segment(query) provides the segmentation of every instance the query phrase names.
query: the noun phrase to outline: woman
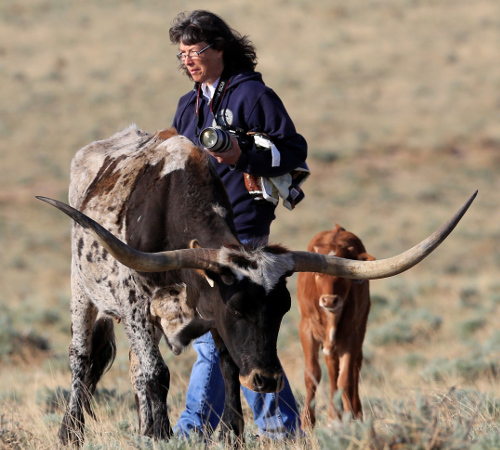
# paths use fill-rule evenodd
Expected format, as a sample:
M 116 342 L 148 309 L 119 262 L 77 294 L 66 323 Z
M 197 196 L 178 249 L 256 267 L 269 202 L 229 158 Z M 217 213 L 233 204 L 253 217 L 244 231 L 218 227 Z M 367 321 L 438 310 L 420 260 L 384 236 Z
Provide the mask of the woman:
M 242 141 L 233 134 L 229 135 L 231 142 L 223 152 L 208 151 L 213 158 L 214 165 L 227 190 L 233 208 L 236 230 L 242 243 L 254 246 L 267 245 L 270 232 L 270 226 L 275 217 L 276 204 L 265 200 L 249 191 L 248 181 L 261 177 L 275 177 L 283 175 L 304 164 L 307 154 L 307 144 L 303 137 L 296 132 L 295 127 L 279 97 L 263 83 L 261 74 L 255 71 L 257 60 L 255 49 L 249 40 L 232 29 L 218 15 L 199 10 L 178 15 L 169 33 L 171 42 L 179 46 L 178 58 L 185 73 L 195 84 L 192 91 L 181 97 L 174 118 L 173 125 L 179 133 L 188 137 L 200 146 L 199 133 L 207 127 L 217 127 L 222 129 L 239 130 L 243 133 L 262 133 L 273 143 L 272 150 L 263 150 L 251 143 L 242 149 Z M 218 351 L 209 332 L 193 342 L 198 358 L 193 368 L 187 394 L 186 407 L 175 428 L 175 432 L 187 435 L 191 430 L 212 432 L 218 424 L 224 405 L 224 383 L 219 367 Z M 243 388 L 244 394 L 252 410 L 261 435 L 272 438 L 281 438 L 295 433 L 298 428 L 299 416 L 294 398 L 287 380 L 284 389 L 278 394 L 259 394 Z

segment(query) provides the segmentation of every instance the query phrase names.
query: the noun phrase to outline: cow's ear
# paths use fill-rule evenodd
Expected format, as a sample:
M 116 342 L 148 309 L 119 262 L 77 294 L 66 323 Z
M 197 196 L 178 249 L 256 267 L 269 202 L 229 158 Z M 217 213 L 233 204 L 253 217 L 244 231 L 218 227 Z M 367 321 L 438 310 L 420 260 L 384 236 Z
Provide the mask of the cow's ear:
M 367 253 L 362 253 L 358 256 L 358 260 L 363 261 L 373 261 L 377 259 L 373 256 Z
M 189 248 L 193 249 L 194 248 L 201 248 L 201 245 L 200 245 L 198 240 L 196 239 L 192 239 L 189 244 Z
M 215 282 L 213 278 L 206 272 L 203 270 L 199 269 L 195 270 L 202 276 L 205 278 L 208 283 L 212 289 L 215 285 Z M 228 286 L 233 284 L 235 279 L 233 275 L 229 274 L 221 274 L 220 277 L 223 283 Z
M 232 285 L 234 282 L 234 276 L 229 272 L 225 273 L 223 273 L 220 275 L 222 282 L 226 285 Z M 213 279 L 203 270 L 198 270 L 199 273 L 202 273 L 211 287 L 214 287 L 215 283 Z M 194 239 L 190 241 L 189 246 L 191 248 L 201 248 L 201 244 L 200 246 L 198 239 Z
M 201 269 L 195 269 L 195 272 L 199 274 L 202 278 L 205 278 L 209 285 L 213 288 L 215 284 L 215 283 L 212 277 L 209 276 L 205 270 Z
M 235 277 L 232 272 L 228 269 L 223 267 L 221 272 L 217 274 L 209 272 L 204 274 L 207 279 L 218 280 L 218 282 L 222 282 L 224 285 L 229 286 L 233 285 L 235 281 Z
M 213 288 L 215 284 L 214 280 L 207 275 L 205 271 L 205 278 L 209 285 Z
M 195 270 L 203 277 L 205 278 L 209 285 L 213 288 L 215 284 L 214 280 L 204 271 L 205 270 L 200 269 Z M 200 246 L 198 239 L 192 239 L 189 244 L 189 248 L 193 249 L 194 248 L 201 248 L 201 244 Z

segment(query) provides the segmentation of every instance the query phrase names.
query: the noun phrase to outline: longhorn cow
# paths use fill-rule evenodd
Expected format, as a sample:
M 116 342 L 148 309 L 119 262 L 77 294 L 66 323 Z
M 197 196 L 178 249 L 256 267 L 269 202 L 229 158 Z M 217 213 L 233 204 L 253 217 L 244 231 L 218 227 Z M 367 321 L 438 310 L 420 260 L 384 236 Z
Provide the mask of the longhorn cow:
M 113 318 L 121 320 L 131 348 L 131 379 L 138 409 L 141 433 L 156 438 L 168 438 L 171 433 L 166 401 L 169 387 L 169 372 L 157 345 L 163 334 L 174 354 L 179 354 L 191 340 L 210 330 L 220 354 L 221 368 L 226 386 L 226 399 L 221 422 L 238 437 L 242 436 L 244 426 L 240 398 L 240 384 L 258 392 L 277 392 L 283 385 L 283 373 L 277 354 L 277 337 L 283 315 L 291 308 L 291 298 L 286 286 L 286 278 L 294 272 L 310 271 L 358 279 L 372 279 L 393 276 L 414 266 L 436 248 L 454 228 L 470 205 L 474 196 L 440 229 L 421 243 L 402 254 L 388 259 L 369 262 L 347 260 L 317 253 L 290 251 L 280 246 L 270 245 L 259 249 L 241 246 L 235 231 L 228 197 L 205 152 L 171 128 L 151 135 L 132 126 L 104 140 L 94 142 L 79 150 L 72 161 L 69 197 L 70 206 L 58 201 L 42 197 L 38 198 L 58 208 L 75 220 L 72 230 L 72 337 L 69 354 L 72 373 L 71 394 L 59 433 L 62 443 L 82 444 L 85 409 L 92 415 L 89 399 L 103 373 L 112 363 L 115 354 Z

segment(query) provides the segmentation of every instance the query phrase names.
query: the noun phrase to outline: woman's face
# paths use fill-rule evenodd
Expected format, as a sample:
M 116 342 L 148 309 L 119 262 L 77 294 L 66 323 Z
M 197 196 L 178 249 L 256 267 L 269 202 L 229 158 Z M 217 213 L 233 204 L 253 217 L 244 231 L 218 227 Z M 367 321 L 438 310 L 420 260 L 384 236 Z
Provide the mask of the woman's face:
M 181 42 L 178 49 L 183 56 L 182 61 L 194 82 L 213 84 L 221 75 L 224 68 L 223 57 L 223 51 L 213 49 L 212 47 L 208 48 L 209 44 L 203 41 L 192 45 L 187 45 Z M 205 50 L 199 55 L 194 52 L 199 52 Z

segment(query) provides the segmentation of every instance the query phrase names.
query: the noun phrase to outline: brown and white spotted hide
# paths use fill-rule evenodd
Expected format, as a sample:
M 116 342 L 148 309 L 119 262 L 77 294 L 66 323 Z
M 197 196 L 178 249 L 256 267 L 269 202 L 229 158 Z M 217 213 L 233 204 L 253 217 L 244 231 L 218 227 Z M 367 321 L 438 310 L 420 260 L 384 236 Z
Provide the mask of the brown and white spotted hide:
M 157 289 L 153 296 L 150 307 L 150 311 L 153 321 L 158 324 L 161 328 L 169 346 L 175 355 L 179 355 L 185 348 L 189 342 L 185 342 L 182 334 L 183 330 L 192 326 L 197 317 L 196 311 L 187 304 L 187 289 L 185 284 L 182 283 Z
M 195 237 L 206 247 L 238 242 L 231 225 L 232 214 L 227 195 L 207 156 L 188 139 L 179 135 L 173 130 L 167 130 L 151 135 L 131 126 L 107 139 L 94 142 L 78 151 L 72 162 L 69 195 L 71 205 L 99 222 L 121 240 L 139 250 L 151 252 L 188 247 Z M 112 330 L 104 334 L 109 342 L 96 342 L 96 317 L 112 317 L 122 322 L 140 368 L 134 390 L 142 404 L 151 405 L 141 419 L 141 433 L 160 438 L 169 437 L 171 430 L 167 413 L 166 399 L 169 383 L 169 373 L 157 346 L 163 330 L 175 354 L 179 352 L 194 336 L 179 337 L 185 327 L 195 319 L 196 303 L 202 297 L 199 286 L 208 284 L 200 275 L 164 272 L 151 274 L 137 272 L 118 263 L 80 225 L 74 224 L 72 232 L 72 342 L 70 348 L 70 362 L 73 376 L 71 396 L 59 435 L 62 442 L 80 444 L 83 440 L 84 418 L 82 408 L 106 367 L 112 362 L 114 337 Z M 194 333 L 206 332 L 214 323 L 197 319 Z M 100 373 L 95 359 L 99 356 L 108 360 L 100 363 Z M 171 295 L 176 288 L 179 295 Z
M 299 328 L 305 359 L 305 368 L 304 373 L 306 388 L 306 396 L 302 419 L 302 427 L 306 428 L 315 425 L 315 412 L 313 403 L 317 387 L 321 379 L 321 370 L 318 358 L 318 350 L 322 347 L 330 382 L 329 419 L 340 418 L 339 412 L 334 409 L 333 398 L 337 390 L 343 389 L 343 407 L 345 411 L 351 411 L 355 417 L 361 417 L 362 409 L 358 391 L 358 383 L 362 362 L 362 348 L 370 306 L 369 281 L 352 280 L 311 272 L 298 273 L 297 288 L 298 301 L 301 314 Z M 334 229 L 318 233 L 309 243 L 308 251 L 350 259 L 368 261 L 376 259 L 367 253 L 362 243 L 357 236 L 336 224 Z

